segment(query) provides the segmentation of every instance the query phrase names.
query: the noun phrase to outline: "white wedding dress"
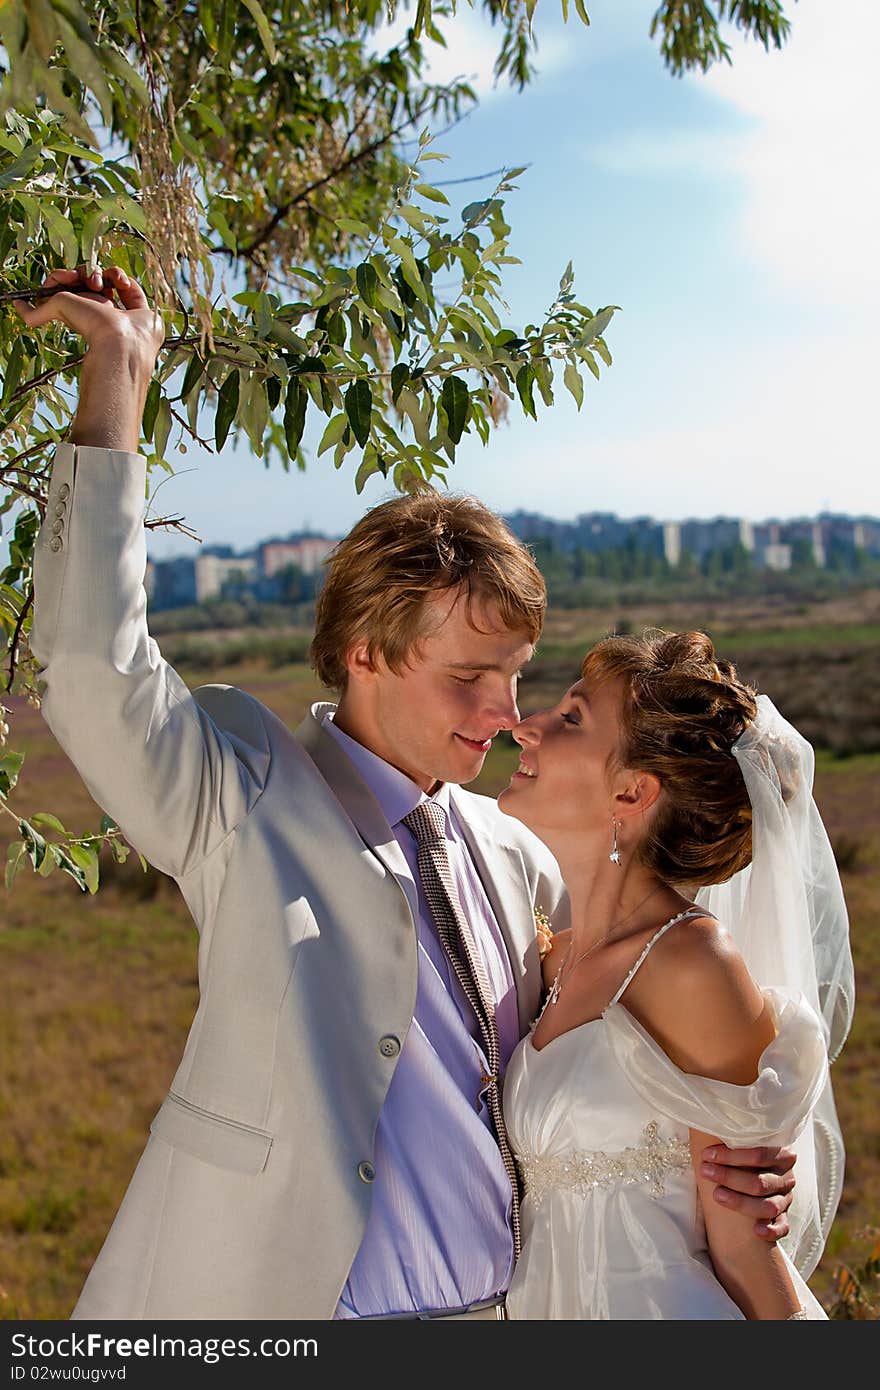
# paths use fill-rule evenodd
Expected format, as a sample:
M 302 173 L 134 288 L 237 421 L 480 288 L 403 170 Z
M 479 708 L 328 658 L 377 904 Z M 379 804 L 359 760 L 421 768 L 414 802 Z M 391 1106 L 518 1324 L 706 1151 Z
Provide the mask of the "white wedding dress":
M 652 945 L 690 910 L 666 923 L 654 936 L 601 1017 L 573 1029 L 536 1050 L 530 1033 L 519 1045 L 508 1065 L 504 1087 L 504 1117 L 523 1181 L 522 1250 L 507 1296 L 510 1319 L 742 1319 L 744 1315 L 713 1274 L 689 1150 L 688 1129 L 705 1131 L 733 1147 L 789 1143 L 805 1125 L 827 1079 L 827 1055 L 819 1019 L 803 997 L 778 989 L 764 990 L 774 1014 L 778 1034 L 761 1055 L 758 1079 L 745 1087 L 681 1072 L 625 1007 L 621 998 Z M 810 1318 L 825 1318 L 823 1309 L 789 1261 L 802 1303 Z

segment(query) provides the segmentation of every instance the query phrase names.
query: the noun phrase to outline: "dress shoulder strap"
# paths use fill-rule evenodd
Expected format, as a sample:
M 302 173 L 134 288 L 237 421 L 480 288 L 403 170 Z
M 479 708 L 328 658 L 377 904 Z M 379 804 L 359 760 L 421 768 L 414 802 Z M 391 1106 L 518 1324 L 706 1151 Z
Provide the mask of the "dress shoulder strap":
M 655 944 L 668 930 L 679 922 L 691 916 L 709 917 L 713 916 L 703 908 L 694 907 L 678 914 L 661 926 L 648 942 L 610 1002 L 610 1006 L 618 1002 Z

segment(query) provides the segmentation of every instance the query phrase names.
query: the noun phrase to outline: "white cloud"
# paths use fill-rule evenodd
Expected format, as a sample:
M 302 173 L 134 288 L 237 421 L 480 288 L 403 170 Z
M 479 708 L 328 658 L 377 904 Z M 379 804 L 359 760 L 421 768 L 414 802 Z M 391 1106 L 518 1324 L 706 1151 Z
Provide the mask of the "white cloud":
M 734 235 L 738 251 L 766 268 L 779 288 L 801 296 L 807 287 L 811 301 L 844 306 L 852 313 L 880 308 L 880 276 L 877 265 L 880 242 L 880 180 L 876 150 L 880 97 L 875 71 L 880 38 L 880 7 L 875 0 L 803 0 L 790 10 L 793 29 L 782 51 L 766 53 L 760 45 L 731 34 L 733 65 L 716 64 L 707 75 L 692 74 L 686 79 L 747 120 L 739 131 L 700 129 L 658 130 L 647 128 L 586 147 L 589 161 L 622 175 L 688 173 L 742 180 L 743 208 Z
M 641 131 L 608 139 L 587 147 L 586 154 L 590 163 L 610 172 L 626 176 L 696 173 L 712 176 L 719 176 L 738 169 L 742 160 L 742 137 L 727 133 L 685 129 L 661 132 Z
M 792 33 L 781 53 L 766 54 L 756 44 L 737 44 L 732 67 L 717 66 L 703 80 L 710 91 L 758 123 L 744 136 L 735 167 L 747 177 L 748 190 L 740 230 L 746 244 L 780 282 L 801 292 L 808 285 L 814 298 L 835 303 L 848 300 L 876 311 L 880 297 L 877 251 L 880 240 L 880 190 L 876 144 L 880 101 L 875 69 L 880 37 L 880 9 L 875 0 L 801 0 L 791 11 Z

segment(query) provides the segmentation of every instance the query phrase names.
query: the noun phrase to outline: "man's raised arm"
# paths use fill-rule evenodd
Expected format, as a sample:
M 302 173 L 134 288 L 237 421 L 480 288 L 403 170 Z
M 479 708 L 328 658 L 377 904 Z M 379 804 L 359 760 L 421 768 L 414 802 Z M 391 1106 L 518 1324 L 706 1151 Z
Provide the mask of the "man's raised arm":
M 45 284 L 78 286 L 43 298 L 33 307 L 18 299 L 15 307 L 31 329 L 58 319 L 86 339 L 88 349 L 81 373 L 78 409 L 69 438 L 55 453 L 45 518 L 37 538 L 34 560 L 35 604 L 30 644 L 45 683 L 42 714 L 99 805 L 112 815 L 131 842 L 161 869 L 179 878 L 201 861 L 248 814 L 264 786 L 269 764 L 268 738 L 258 703 L 239 691 L 211 698 L 212 711 L 223 710 L 216 722 L 162 657 L 147 628 L 144 580 L 146 551 L 143 521 L 147 465 L 138 451 L 143 404 L 165 332 L 160 317 L 149 306 L 141 287 L 114 266 L 89 277 L 84 270 L 52 272 Z

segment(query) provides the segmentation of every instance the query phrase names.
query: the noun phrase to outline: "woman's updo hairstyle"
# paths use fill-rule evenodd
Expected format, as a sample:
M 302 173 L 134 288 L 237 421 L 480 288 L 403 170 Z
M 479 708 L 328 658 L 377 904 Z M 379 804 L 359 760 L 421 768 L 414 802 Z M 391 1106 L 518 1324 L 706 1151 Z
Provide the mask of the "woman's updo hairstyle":
M 583 677 L 588 684 L 621 677 L 624 693 L 621 720 L 620 766 L 653 774 L 661 782 L 662 794 L 648 832 L 637 850 L 640 861 L 667 883 L 701 886 L 723 882 L 751 862 L 751 807 L 744 779 L 731 748 L 757 714 L 756 691 L 739 679 L 732 663 L 717 660 L 712 640 L 702 632 L 673 633 L 653 628 L 638 636 L 611 636 L 592 648 L 583 662 Z

